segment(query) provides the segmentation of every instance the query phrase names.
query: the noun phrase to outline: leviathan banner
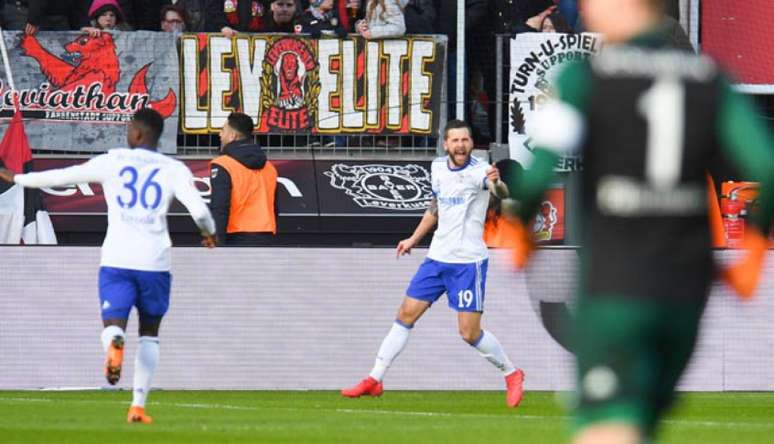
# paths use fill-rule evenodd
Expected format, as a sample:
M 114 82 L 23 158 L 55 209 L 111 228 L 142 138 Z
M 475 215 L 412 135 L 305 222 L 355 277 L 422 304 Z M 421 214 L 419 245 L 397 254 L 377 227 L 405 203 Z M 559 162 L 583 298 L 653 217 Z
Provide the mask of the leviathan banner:
M 136 110 L 145 107 L 155 108 L 165 119 L 165 128 L 161 144 L 161 151 L 175 154 L 178 119 L 177 95 L 178 83 L 178 62 L 174 37 L 170 34 L 145 32 L 112 32 L 93 37 L 77 32 L 41 32 L 31 36 L 16 32 L 3 32 L 14 80 L 32 149 L 71 151 L 103 152 L 108 149 L 126 145 L 126 123 Z M 7 125 L 13 113 L 13 95 L 5 71 L 1 70 L 0 83 L 0 131 Z
M 256 123 L 256 131 L 276 133 L 353 133 L 432 134 L 438 131 L 446 51 L 446 39 L 437 37 L 417 37 L 369 41 L 357 37 L 345 39 L 317 39 L 277 34 L 248 35 L 226 38 L 219 34 L 186 34 L 181 39 L 181 128 L 184 133 L 195 134 L 217 133 L 231 111 L 241 111 L 251 116 Z
M 531 161 L 533 147 L 529 138 L 525 133 L 525 126 L 532 114 L 542 106 L 551 95 L 551 82 L 564 64 L 585 59 L 601 50 L 601 39 L 593 34 L 522 33 L 511 39 L 510 50 L 509 141 L 511 157 L 526 166 Z M 561 157 L 556 166 L 556 171 L 574 171 L 582 168 L 582 159 L 578 157 Z

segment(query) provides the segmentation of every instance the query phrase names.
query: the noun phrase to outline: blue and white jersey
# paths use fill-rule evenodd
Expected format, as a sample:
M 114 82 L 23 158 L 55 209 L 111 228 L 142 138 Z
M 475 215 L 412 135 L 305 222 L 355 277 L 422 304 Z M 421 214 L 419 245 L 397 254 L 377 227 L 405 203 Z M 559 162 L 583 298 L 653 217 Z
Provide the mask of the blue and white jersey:
M 449 166 L 448 157 L 444 156 L 434 160 L 431 167 L 431 178 L 433 192 L 438 202 L 438 225 L 433 237 L 427 257 L 437 261 L 449 263 L 471 263 L 488 258 L 488 252 L 483 237 L 484 226 L 489 197 L 486 181 L 486 172 L 491 166 L 483 160 L 471 157 L 467 165 L 456 169 Z
M 187 208 L 200 229 L 209 233 L 215 233 L 215 224 L 209 210 L 194 185 L 191 171 L 179 160 L 145 149 L 131 149 L 119 148 L 95 157 L 82 164 L 56 170 L 16 175 L 15 182 L 26 187 L 51 187 L 88 182 L 101 183 L 108 210 L 108 228 L 102 247 L 101 266 L 149 271 L 168 271 L 170 267 L 170 252 L 171 242 L 167 227 L 167 214 L 171 201 L 175 197 Z

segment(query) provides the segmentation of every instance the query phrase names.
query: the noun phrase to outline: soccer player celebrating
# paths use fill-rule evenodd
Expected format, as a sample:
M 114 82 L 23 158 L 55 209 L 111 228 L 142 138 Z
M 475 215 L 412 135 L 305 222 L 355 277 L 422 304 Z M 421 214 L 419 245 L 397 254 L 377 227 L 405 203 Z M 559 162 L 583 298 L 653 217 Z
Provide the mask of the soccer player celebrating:
M 127 128 L 127 142 L 132 149 L 113 149 L 82 164 L 60 169 L 24 174 L 16 174 L 0 168 L 0 178 L 27 187 L 41 188 L 88 182 L 101 183 L 108 210 L 108 228 L 102 248 L 98 282 L 103 326 L 101 340 L 106 353 L 105 375 L 109 384 L 117 384 L 121 374 L 127 320 L 132 306 L 136 307 L 139 315 L 139 343 L 135 359 L 133 399 L 127 418 L 128 422 L 151 423 L 152 419 L 143 411 L 159 356 L 158 332 L 162 319 L 168 308 L 171 282 L 170 267 L 170 239 L 167 227 L 167 212 L 174 196 L 185 205 L 202 233 L 204 246 L 214 247 L 215 224 L 210 212 L 194 185 L 192 173 L 183 163 L 155 151 L 163 129 L 163 119 L 155 110 L 145 108 L 137 111 Z
M 532 167 L 509 185 L 522 228 L 515 261 L 522 266 L 530 246 L 524 225 L 536 211 L 542 193 L 549 184 L 557 155 L 580 152 L 585 158 L 580 189 L 583 201 L 581 267 L 574 349 L 577 354 L 577 406 L 574 416 L 575 444 L 632 444 L 651 441 L 658 421 L 673 400 L 675 387 L 691 356 L 713 275 L 705 173 L 719 158 L 732 163 L 743 177 L 761 182 L 760 207 L 747 234 L 749 249 L 747 258 L 724 273 L 728 281 L 741 295 L 749 295 L 756 285 L 774 211 L 774 156 L 771 136 L 746 99 L 734 94 L 714 63 L 707 58 L 667 48 L 668 37 L 659 26 L 663 16 L 663 0 L 587 0 L 582 4 L 584 22 L 591 31 L 602 33 L 607 45 L 597 57 L 567 66 L 556 79 L 554 101 L 544 106 L 527 125 L 536 148 Z
M 458 312 L 459 330 L 463 339 L 504 374 L 507 388 L 507 405 L 514 408 L 521 402 L 524 373 L 513 365 L 495 336 L 481 328 L 481 318 L 483 314 L 488 254 L 483 238 L 484 223 L 490 193 L 499 198 L 507 197 L 508 188 L 500 179 L 498 169 L 471 156 L 473 145 L 470 127 L 464 121 L 452 120 L 447 123 L 444 135 L 444 147 L 448 155 L 435 159 L 431 167 L 433 198 L 412 236 L 398 243 L 397 256 L 406 254 L 438 223 L 426 258 L 411 281 L 392 327 L 379 348 L 374 366 L 368 377 L 353 387 L 341 390 L 345 397 L 380 396 L 383 392 L 383 379 L 387 370 L 406 345 L 412 328 L 429 306 L 446 292 L 449 307 Z

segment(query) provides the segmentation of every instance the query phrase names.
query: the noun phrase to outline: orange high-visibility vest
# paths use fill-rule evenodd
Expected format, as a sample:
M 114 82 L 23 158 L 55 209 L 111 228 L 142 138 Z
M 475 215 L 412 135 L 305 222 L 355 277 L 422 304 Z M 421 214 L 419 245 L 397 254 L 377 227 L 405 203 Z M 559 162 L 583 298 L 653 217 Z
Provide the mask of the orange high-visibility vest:
M 277 185 L 277 170 L 268 160 L 262 169 L 252 169 L 248 168 L 230 156 L 223 155 L 211 160 L 211 166 L 215 164 L 223 168 L 229 173 L 232 185 L 230 201 L 230 210 L 226 232 L 230 233 L 247 232 L 245 233 L 268 232 L 276 234 L 275 203 L 275 193 Z

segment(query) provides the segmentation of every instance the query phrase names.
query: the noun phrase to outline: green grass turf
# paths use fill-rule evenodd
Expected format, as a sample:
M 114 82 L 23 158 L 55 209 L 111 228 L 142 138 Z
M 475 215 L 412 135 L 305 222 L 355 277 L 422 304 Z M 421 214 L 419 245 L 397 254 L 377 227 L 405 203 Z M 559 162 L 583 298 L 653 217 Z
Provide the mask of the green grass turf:
M 30 391 L 0 391 L 0 443 L 91 443 L 108 444 L 131 443 L 439 443 L 447 444 L 456 443 L 559 443 L 567 441 L 567 418 L 552 392 L 528 392 L 521 406 L 514 411 L 505 407 L 503 392 L 411 392 L 389 391 L 379 399 L 343 399 L 337 392 L 231 391 L 157 391 L 151 394 L 148 411 L 155 418 L 152 425 L 125 424 L 125 416 L 131 394 L 127 392 L 101 391 L 53 392 Z M 678 408 L 667 419 L 662 430 L 660 443 L 701 444 L 721 443 L 750 444 L 774 442 L 774 393 L 703 393 L 683 395 Z

